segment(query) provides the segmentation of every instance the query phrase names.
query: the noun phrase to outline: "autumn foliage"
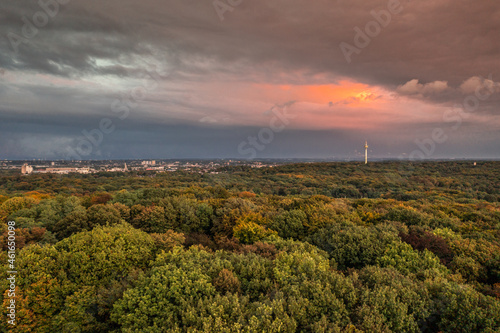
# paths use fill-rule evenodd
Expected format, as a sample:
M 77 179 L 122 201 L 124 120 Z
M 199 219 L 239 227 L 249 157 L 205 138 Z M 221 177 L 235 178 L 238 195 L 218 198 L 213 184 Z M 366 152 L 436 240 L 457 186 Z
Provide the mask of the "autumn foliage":
M 16 327 L 9 327 L 4 319 L 0 323 L 1 332 L 424 332 L 498 332 L 500 326 L 500 162 L 483 162 L 474 167 L 467 162 L 426 163 L 407 165 L 388 162 L 365 165 L 357 163 L 317 163 L 284 165 L 272 168 L 223 167 L 214 174 L 191 172 L 137 174 L 49 175 L 35 174 L 23 177 L 0 173 L 1 262 L 0 287 L 7 291 L 7 221 L 16 221 Z M 5 313 L 8 297 L 4 295 L 3 308 Z

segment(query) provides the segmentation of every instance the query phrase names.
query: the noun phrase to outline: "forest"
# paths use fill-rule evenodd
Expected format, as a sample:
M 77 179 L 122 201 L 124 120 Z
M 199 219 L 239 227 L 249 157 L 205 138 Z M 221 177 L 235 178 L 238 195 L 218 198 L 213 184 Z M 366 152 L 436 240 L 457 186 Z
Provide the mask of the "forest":
M 0 332 L 358 332 L 500 332 L 500 161 L 449 161 L 445 162 L 310 163 L 288 164 L 267 168 L 225 167 L 211 173 L 181 171 L 161 173 L 141 171 L 70 175 L 34 174 L 25 176 L 13 171 L 0 171 L 1 288 L 4 294 Z M 15 226 L 15 325 L 8 323 L 9 289 L 9 225 Z

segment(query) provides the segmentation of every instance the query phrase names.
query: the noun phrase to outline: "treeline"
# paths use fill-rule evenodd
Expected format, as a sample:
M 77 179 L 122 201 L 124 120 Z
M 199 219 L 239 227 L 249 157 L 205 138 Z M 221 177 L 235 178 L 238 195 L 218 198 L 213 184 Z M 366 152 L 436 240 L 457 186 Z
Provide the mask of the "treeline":
M 214 175 L 179 173 L 152 177 L 100 175 L 54 176 L 54 182 L 75 183 L 72 194 L 50 190 L 5 192 L 0 199 L 0 220 L 16 222 L 17 262 L 17 324 L 13 332 L 436 332 L 495 332 L 500 330 L 500 207 L 498 191 L 485 198 L 477 188 L 498 182 L 498 163 L 490 162 L 473 169 L 465 163 L 427 163 L 414 170 L 421 178 L 401 182 L 403 189 L 383 188 L 384 178 L 377 173 L 375 164 L 368 167 L 357 164 L 298 164 L 258 170 L 241 168 Z M 368 183 L 383 196 L 335 196 L 322 190 L 343 183 L 358 189 Z M 5 266 L 1 274 L 3 291 L 7 289 L 6 223 L 2 223 L 1 261 Z M 20 178 L 27 182 L 39 182 L 42 174 Z M 302 185 L 316 194 L 295 193 Z M 280 183 L 286 193 L 266 186 L 268 179 L 272 187 Z M 124 186 L 112 191 L 117 177 Z M 457 188 L 460 182 L 475 189 Z M 5 331 L 9 328 L 5 319 L 0 325 Z M 218 177 L 219 181 L 207 181 L 205 177 Z M 401 169 L 397 175 L 402 179 L 406 175 Z M 405 198 L 395 198 L 395 193 L 405 194 Z M 380 164 L 385 171 L 392 164 Z M 98 190 L 79 190 L 93 188 L 100 183 Z
M 257 194 L 288 196 L 286 195 L 323 195 L 335 198 L 389 198 L 404 201 L 443 196 L 456 199 L 476 199 L 499 203 L 500 173 L 500 161 L 478 162 L 477 167 L 471 162 L 459 162 L 423 162 L 419 163 L 397 162 L 371 163 L 367 165 L 359 163 L 311 163 L 282 165 L 274 168 L 226 167 L 217 170 L 218 173 L 205 173 L 180 171 L 163 173 L 146 172 L 105 172 L 87 175 L 74 174 L 69 176 L 50 174 L 34 174 L 27 177 L 9 172 L 0 173 L 0 195 L 20 194 L 31 191 L 43 191 L 50 194 L 86 195 L 101 191 L 113 192 L 125 189 L 129 191 L 146 188 L 183 188 L 187 186 L 212 187 L 219 186 L 231 191 L 243 191 L 250 190 Z

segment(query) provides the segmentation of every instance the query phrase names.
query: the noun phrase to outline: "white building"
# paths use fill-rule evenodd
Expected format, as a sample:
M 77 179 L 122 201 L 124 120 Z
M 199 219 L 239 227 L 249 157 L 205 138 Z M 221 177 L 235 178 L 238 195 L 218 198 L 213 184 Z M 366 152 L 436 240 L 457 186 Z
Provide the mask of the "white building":
M 25 164 L 23 164 L 21 168 L 21 172 L 23 175 L 30 174 L 33 172 L 33 167 L 28 165 L 26 162 Z

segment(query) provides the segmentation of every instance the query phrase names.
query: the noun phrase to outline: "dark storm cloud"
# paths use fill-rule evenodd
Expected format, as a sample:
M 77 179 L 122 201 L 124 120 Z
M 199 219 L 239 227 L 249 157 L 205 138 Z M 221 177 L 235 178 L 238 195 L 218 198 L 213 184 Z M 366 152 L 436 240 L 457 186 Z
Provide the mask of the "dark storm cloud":
M 86 74 L 109 74 L 124 76 L 133 74 L 133 69 L 127 69 L 126 65 L 132 64 L 132 57 L 150 55 L 150 50 L 143 46 L 138 46 L 138 41 L 122 22 L 115 22 L 115 18 L 102 12 L 103 6 L 94 9 L 82 7 L 83 1 L 72 1 L 65 5 L 61 5 L 54 1 L 12 1 L 3 3 L 0 7 L 3 19 L 0 23 L 2 34 L 1 46 L 3 51 L 0 57 L 0 66 L 7 69 L 22 70 L 28 70 L 62 76 L 78 76 Z M 108 59 L 116 63 L 119 59 L 119 64 L 103 68 L 95 65 L 95 59 Z M 40 22 L 45 24 L 37 25 L 36 17 L 44 17 L 48 20 Z M 48 8 L 54 14 L 49 16 L 44 8 Z M 42 6 L 38 3 L 47 3 L 47 7 Z
M 110 117 L 110 106 L 119 91 L 128 92 L 133 82 L 150 70 L 151 64 L 160 63 L 174 69 L 168 90 L 162 89 L 149 96 L 146 103 L 133 110 L 129 119 L 117 123 L 118 131 L 103 143 L 100 154 L 118 154 L 129 151 L 131 146 L 124 144 L 133 133 L 135 140 L 134 153 L 161 151 L 164 155 L 175 154 L 184 157 L 197 154 L 233 156 L 240 137 L 234 128 L 199 127 L 195 122 L 210 123 L 219 115 L 226 116 L 213 101 L 194 102 L 197 92 L 184 92 L 175 86 L 188 82 L 209 82 L 218 79 L 274 84 L 332 84 L 346 78 L 371 85 L 379 86 L 403 96 L 437 105 L 450 105 L 461 102 L 475 90 L 462 87 L 471 78 L 491 75 L 492 83 L 500 82 L 500 5 L 498 1 L 446 0 L 401 1 L 398 5 L 394 0 L 342 0 L 288 1 L 247 0 L 224 14 L 221 21 L 211 1 L 193 1 L 73 0 L 58 6 L 57 13 L 30 38 L 22 34 L 26 19 L 33 24 L 34 15 L 43 11 L 38 1 L 3 1 L 0 5 L 0 68 L 14 75 L 0 75 L 0 98 L 4 106 L 0 113 L 2 117 L 2 136 L 18 137 L 22 133 L 37 133 L 37 140 L 23 141 L 23 147 L 31 154 L 45 134 L 56 148 L 39 147 L 56 157 L 64 145 L 75 145 L 82 130 L 95 128 L 101 117 Z M 304 147 L 301 152 L 322 154 L 329 151 L 325 139 L 339 141 L 338 151 L 344 151 L 341 143 L 355 138 L 344 132 L 333 136 L 312 131 L 286 130 L 265 153 L 292 156 L 288 149 Z M 372 15 L 396 5 L 398 10 L 365 47 L 356 47 L 356 27 L 362 30 L 376 18 Z M 499 95 L 496 91 L 490 98 L 481 102 L 479 114 L 488 114 L 498 121 Z M 81 84 L 81 79 L 91 77 L 96 83 L 108 80 L 107 89 L 84 86 L 67 87 L 68 82 L 51 84 L 54 76 Z M 49 76 L 42 82 L 20 82 L 13 79 L 25 75 Z M 348 63 L 340 46 L 343 42 L 358 48 Z M 167 105 L 172 111 L 162 119 L 155 107 Z M 16 48 L 11 42 L 14 34 L 24 40 Z M 163 128 L 177 122 L 186 125 L 181 129 Z M 175 117 L 182 113 L 192 120 L 190 124 Z M 3 150 L 12 153 L 16 144 L 9 138 L 9 148 Z M 342 104 L 359 101 L 359 97 L 349 97 Z M 416 123 L 408 127 L 416 130 L 426 126 Z M 243 133 L 257 133 L 258 127 Z M 293 135 L 306 138 L 301 141 Z
M 106 136 L 101 145 L 94 147 L 92 153 L 84 158 L 95 159 L 146 158 L 211 158 L 215 157 L 245 159 L 251 158 L 250 154 L 240 154 L 235 143 L 239 143 L 256 134 L 262 128 L 256 127 L 204 127 L 185 124 L 167 125 L 140 123 L 141 127 L 123 123 L 112 133 Z M 288 130 L 277 135 L 273 141 L 257 154 L 256 158 L 318 158 L 360 160 L 363 156 L 363 142 L 359 143 L 359 134 L 351 131 L 334 131 Z M 43 158 L 74 158 L 68 152 L 68 146 L 75 150 L 84 136 L 75 136 L 74 128 L 57 122 L 45 122 L 41 124 L 9 122 L 0 127 L 0 139 L 2 143 L 0 154 L 9 156 L 14 159 Z M 436 145 L 434 154 L 429 158 L 442 157 L 496 157 L 492 152 L 497 147 L 496 133 L 484 133 L 478 137 L 478 129 L 467 126 L 456 132 L 448 131 L 450 138 L 442 144 Z M 425 140 L 434 127 L 430 123 L 425 127 L 401 127 L 395 133 L 383 135 L 375 132 L 366 132 L 366 136 L 378 138 L 370 141 L 370 157 L 396 158 L 400 155 L 406 156 L 419 147 L 415 142 L 409 142 L 402 145 L 394 143 L 407 131 L 414 132 L 416 139 Z M 90 125 L 91 121 L 85 120 L 85 124 Z M 29 137 L 21 133 L 30 133 Z M 481 148 L 476 145 L 479 141 Z
M 171 51 L 184 70 L 200 70 L 193 62 L 199 57 L 216 60 L 214 66 L 244 62 L 262 69 L 307 70 L 311 73 L 340 74 L 376 84 L 385 84 L 395 87 L 416 78 L 423 82 L 445 81 L 456 87 L 471 76 L 498 74 L 500 46 L 500 7 L 496 1 L 461 1 L 441 0 L 401 1 L 401 13 L 391 15 L 391 20 L 359 55 L 353 54 L 351 64 L 347 64 L 339 45 L 342 41 L 354 45 L 355 26 L 364 30 L 367 23 L 374 20 L 369 11 L 384 11 L 392 0 L 317 1 L 313 3 L 305 1 L 245 1 L 231 12 L 226 12 L 224 21 L 219 20 L 211 2 L 177 1 L 81 1 L 73 0 L 60 8 L 60 12 L 14 57 L 27 69 L 60 73 L 46 61 L 52 60 L 59 64 L 66 64 L 76 70 L 86 71 L 93 67 L 89 58 L 105 58 L 118 60 L 124 55 L 151 53 L 151 49 Z M 23 23 L 20 18 L 42 10 L 34 1 L 10 1 L 3 4 L 2 33 L 5 47 L 9 45 L 5 38 L 7 31 L 20 33 Z

